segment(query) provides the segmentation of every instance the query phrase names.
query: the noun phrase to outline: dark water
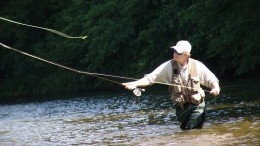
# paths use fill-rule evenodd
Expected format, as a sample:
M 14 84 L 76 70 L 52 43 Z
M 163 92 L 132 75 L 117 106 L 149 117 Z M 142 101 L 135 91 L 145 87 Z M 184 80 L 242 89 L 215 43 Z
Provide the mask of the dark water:
M 39 146 L 54 145 L 148 145 L 228 145 L 260 145 L 260 113 L 259 86 L 253 86 L 244 90 L 245 86 L 226 83 L 223 87 L 222 94 L 215 98 L 209 95 L 206 100 L 207 104 L 207 118 L 204 128 L 200 130 L 180 131 L 179 124 L 176 120 L 175 111 L 167 93 L 153 93 L 148 91 L 141 96 L 141 98 L 136 98 L 127 91 L 120 93 L 105 94 L 100 93 L 95 95 L 78 96 L 68 99 L 39 102 L 5 105 L 0 105 L 0 145 L 35 145 Z

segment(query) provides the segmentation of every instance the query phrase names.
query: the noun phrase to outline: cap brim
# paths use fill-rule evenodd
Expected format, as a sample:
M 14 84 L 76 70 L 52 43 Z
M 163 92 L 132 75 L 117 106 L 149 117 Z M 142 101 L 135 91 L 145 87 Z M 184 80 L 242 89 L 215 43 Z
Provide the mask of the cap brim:
M 179 53 L 184 53 L 179 50 L 181 49 L 177 47 L 177 46 L 173 46 L 169 48 L 172 50 L 175 50 Z

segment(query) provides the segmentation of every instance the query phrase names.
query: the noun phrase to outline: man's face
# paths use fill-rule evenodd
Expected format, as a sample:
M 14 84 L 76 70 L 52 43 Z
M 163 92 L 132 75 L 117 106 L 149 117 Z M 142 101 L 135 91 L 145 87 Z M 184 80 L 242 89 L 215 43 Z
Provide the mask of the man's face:
M 180 63 L 181 64 L 183 64 L 187 61 L 188 55 L 184 53 L 178 53 L 178 52 L 174 50 L 173 56 L 173 60 L 174 60 Z

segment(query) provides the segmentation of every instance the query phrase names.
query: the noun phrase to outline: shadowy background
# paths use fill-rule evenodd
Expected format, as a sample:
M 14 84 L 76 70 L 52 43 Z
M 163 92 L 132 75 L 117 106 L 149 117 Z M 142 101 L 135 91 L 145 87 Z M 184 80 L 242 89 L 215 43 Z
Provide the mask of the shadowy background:
M 86 40 L 67 39 L 48 32 L 11 23 L 1 20 L 0 27 L 0 39 L 1 43 L 46 59 L 61 64 L 84 71 L 139 78 L 150 72 L 162 63 L 172 58 L 172 51 L 168 48 L 181 39 L 188 40 L 192 45 L 192 57 L 201 61 L 221 79 L 231 79 L 252 77 L 259 74 L 259 18 L 259 4 L 257 0 L 227 0 L 223 1 L 217 0 L 189 0 L 185 1 L 179 0 L 140 0 L 90 0 L 86 1 L 80 0 L 61 1 L 57 0 L 11 0 L 0 0 L 0 16 L 9 19 L 23 23 L 45 27 L 61 31 L 72 36 L 88 35 Z M 50 65 L 3 48 L 0 49 L 0 98 L 6 98 L 19 96 L 55 94 L 59 93 L 80 92 L 88 90 L 109 89 L 119 89 L 120 87 L 108 82 L 85 75 L 75 73 Z M 117 80 L 122 83 L 127 80 Z

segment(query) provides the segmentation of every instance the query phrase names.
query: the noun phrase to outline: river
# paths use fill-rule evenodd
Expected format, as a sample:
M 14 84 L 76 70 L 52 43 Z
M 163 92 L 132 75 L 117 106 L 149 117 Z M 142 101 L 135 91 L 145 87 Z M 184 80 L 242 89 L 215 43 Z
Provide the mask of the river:
M 221 95 L 214 97 L 209 95 L 206 97 L 207 111 L 207 117 L 203 129 L 184 131 L 180 130 L 176 117 L 174 107 L 167 92 L 152 92 L 155 88 L 147 89 L 140 98 L 135 97 L 130 91 L 118 92 L 103 92 L 71 96 L 71 98 L 32 102 L 5 104 L 0 105 L 0 146 L 33 145 L 37 146 L 56 145 L 135 145 L 145 145 L 149 146 L 154 145 L 166 146 L 175 145 L 248 145 L 260 145 L 260 115 L 259 84 L 252 86 L 245 85 L 243 81 L 236 83 L 231 83 L 227 82 L 222 88 Z

